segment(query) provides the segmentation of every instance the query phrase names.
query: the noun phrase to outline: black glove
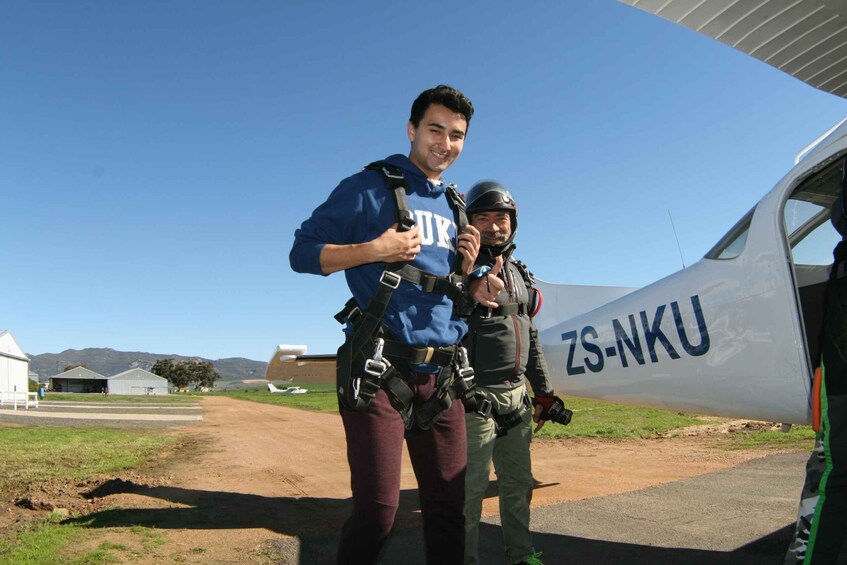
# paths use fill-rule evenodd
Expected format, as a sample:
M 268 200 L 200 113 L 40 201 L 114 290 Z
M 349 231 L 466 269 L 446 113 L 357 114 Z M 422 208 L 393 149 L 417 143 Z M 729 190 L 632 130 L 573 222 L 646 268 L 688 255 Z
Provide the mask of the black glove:
M 564 425 L 568 425 L 572 419 L 573 412 L 565 407 L 563 400 L 555 396 L 537 396 L 533 398 L 533 405 L 539 405 L 544 408 L 540 416 L 540 420 L 551 421 Z

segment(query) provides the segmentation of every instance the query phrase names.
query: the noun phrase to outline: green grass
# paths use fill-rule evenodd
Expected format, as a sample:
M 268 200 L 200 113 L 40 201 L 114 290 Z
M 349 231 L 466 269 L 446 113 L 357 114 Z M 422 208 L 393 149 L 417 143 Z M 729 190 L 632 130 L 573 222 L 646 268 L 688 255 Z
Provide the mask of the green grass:
M 810 426 L 793 426 L 789 432 L 784 432 L 777 430 L 770 430 L 740 431 L 715 439 L 713 446 L 731 450 L 763 449 L 767 450 L 780 449 L 796 449 L 811 450 L 814 444 L 815 433 Z
M 109 474 L 137 467 L 177 440 L 158 431 L 84 428 L 30 427 L 16 427 L 0 425 L 0 451 L 5 455 L 0 461 L 0 495 L 10 501 L 32 487 L 36 492 L 39 483 L 79 481 L 97 474 Z M 45 520 L 23 524 L 18 531 L 14 541 L 0 541 L 0 565 L 57 563 L 77 565 L 96 565 L 126 562 L 128 556 L 140 557 L 166 541 L 150 528 L 133 528 L 122 535 L 120 541 L 102 541 L 88 550 L 79 549 L 83 541 L 97 544 L 104 532 L 86 529 L 85 522 L 59 524 L 60 516 L 56 513 Z
M 271 394 L 268 390 L 266 385 L 254 386 L 231 391 L 207 393 L 211 395 L 220 395 L 242 400 L 247 400 L 264 403 L 328 413 L 338 413 L 337 399 L 334 385 L 328 384 L 306 384 L 286 383 L 282 384 L 276 383 L 276 387 L 301 386 L 309 390 L 308 394 L 292 395 Z
M 80 428 L 34 427 L 0 427 L 0 453 L 5 454 L 0 460 L 0 492 L 5 493 L 18 491 L 29 484 L 51 479 L 80 480 L 99 473 L 110 473 L 135 467 L 154 453 L 175 440 L 162 434 L 148 431 L 124 430 L 105 428 Z
M 104 541 L 96 541 L 105 531 L 87 529 L 85 522 L 59 524 L 55 518 L 48 518 L 44 520 L 25 525 L 19 534 L 15 543 L 0 542 L 0 565 L 32 565 L 55 564 L 84 565 L 101 565 L 130 562 L 144 562 L 144 558 L 166 543 L 165 539 L 152 528 L 111 528 L 107 535 L 120 538 L 122 542 Z M 82 545 L 94 547 L 92 549 L 81 549 Z
M 659 409 L 636 407 L 599 401 L 574 398 L 565 398 L 566 407 L 574 412 L 571 424 L 564 426 L 549 421 L 535 436 L 541 438 L 568 438 L 583 437 L 621 439 L 632 438 L 652 438 L 671 430 L 704 423 L 697 416 Z
M 62 549 L 78 540 L 81 533 L 76 526 L 59 526 L 50 518 L 43 521 L 24 525 L 17 538 L 16 543 L 0 542 L 0 564 L 19 565 L 39 565 L 47 563 L 59 563 L 57 557 Z

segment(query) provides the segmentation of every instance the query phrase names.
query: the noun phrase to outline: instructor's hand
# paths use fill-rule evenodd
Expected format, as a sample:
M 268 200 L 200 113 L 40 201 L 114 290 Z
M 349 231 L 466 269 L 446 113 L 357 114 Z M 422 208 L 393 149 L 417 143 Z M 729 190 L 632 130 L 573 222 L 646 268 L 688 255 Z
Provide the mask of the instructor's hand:
M 494 301 L 506 284 L 498 276 L 503 266 L 503 257 L 498 255 L 490 273 L 485 276 L 470 283 L 469 295 L 472 300 L 481 305 L 490 308 L 495 308 L 499 305 Z
M 545 426 L 546 420 L 542 420 L 541 417 L 545 407 L 540 404 L 536 404 L 535 407 L 534 413 L 532 417 L 533 420 L 536 424 L 536 426 L 533 433 L 537 433 L 539 431 Z

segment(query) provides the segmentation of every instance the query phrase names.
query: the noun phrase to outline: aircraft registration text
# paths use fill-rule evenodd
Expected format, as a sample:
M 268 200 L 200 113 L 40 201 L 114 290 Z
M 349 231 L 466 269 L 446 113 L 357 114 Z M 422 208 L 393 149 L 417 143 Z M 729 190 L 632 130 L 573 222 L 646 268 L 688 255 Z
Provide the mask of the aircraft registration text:
M 698 295 L 689 297 L 699 333 L 699 343 L 693 344 L 686 332 L 682 312 L 678 302 L 674 301 L 669 304 L 678 341 L 678 346 L 674 345 L 662 328 L 662 322 L 668 305 L 664 304 L 658 306 L 651 320 L 646 311 L 630 314 L 625 317 L 612 319 L 611 326 L 614 336 L 614 344 L 603 347 L 597 343 L 599 334 L 594 326 L 588 325 L 579 330 L 568 331 L 561 335 L 563 342 L 569 342 L 569 347 L 566 370 L 568 375 L 576 375 L 585 373 L 587 369 L 594 373 L 601 372 L 610 358 L 617 357 L 622 367 L 629 367 L 630 357 L 639 365 L 645 365 L 648 356 L 651 363 L 658 363 L 657 344 L 662 347 L 670 359 L 681 359 L 680 351 L 692 357 L 701 356 L 708 352 L 710 345 L 710 338 Z M 577 354 L 578 345 L 585 354 L 580 361 Z

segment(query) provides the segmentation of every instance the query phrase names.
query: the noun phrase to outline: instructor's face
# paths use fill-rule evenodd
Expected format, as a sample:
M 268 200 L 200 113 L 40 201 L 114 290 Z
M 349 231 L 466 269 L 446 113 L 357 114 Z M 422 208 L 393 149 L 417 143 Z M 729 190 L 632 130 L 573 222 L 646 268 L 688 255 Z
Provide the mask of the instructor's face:
M 511 235 L 511 215 L 507 212 L 487 211 L 473 214 L 470 219 L 470 223 L 480 232 L 482 245 L 487 246 L 504 245 Z
M 464 116 L 438 104 L 432 104 L 427 109 L 417 128 L 410 122 L 408 126 L 408 134 L 411 144 L 409 159 L 431 179 L 440 179 L 441 175 L 456 159 L 462 150 L 467 128 L 467 122 Z

